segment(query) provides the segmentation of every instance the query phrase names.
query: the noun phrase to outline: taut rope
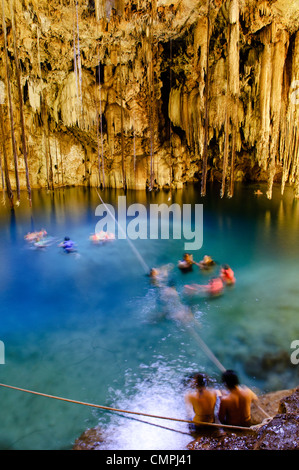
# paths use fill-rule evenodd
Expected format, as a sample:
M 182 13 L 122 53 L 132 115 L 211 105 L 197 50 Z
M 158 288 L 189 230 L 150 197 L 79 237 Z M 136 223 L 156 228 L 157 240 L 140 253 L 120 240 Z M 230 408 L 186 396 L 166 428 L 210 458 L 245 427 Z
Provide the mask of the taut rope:
M 76 404 L 87 406 L 104 410 L 124 413 L 138 415 L 152 418 L 168 420 L 185 423 L 202 425 L 207 426 L 225 428 L 235 430 L 250 431 L 254 428 L 231 425 L 227 425 L 215 423 L 201 422 L 194 423 L 194 421 L 177 418 L 163 416 L 150 414 L 134 411 L 119 409 L 111 407 L 95 404 L 80 401 L 61 397 L 47 394 L 5 384 L 0 383 L 0 386 L 6 388 L 24 392 L 35 395 Z

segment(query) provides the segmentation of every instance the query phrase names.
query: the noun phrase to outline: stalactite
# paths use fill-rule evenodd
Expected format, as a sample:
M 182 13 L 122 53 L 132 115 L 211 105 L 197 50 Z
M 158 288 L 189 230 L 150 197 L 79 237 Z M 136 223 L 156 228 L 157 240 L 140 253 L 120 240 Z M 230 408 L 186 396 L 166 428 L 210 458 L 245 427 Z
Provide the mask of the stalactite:
M 4 205 L 5 203 L 5 185 L 3 169 L 2 164 L 2 156 L 0 152 L 0 168 L 1 176 L 2 190 L 3 197 L 2 199 Z
M 276 170 L 276 165 L 278 158 L 279 136 L 279 130 L 281 123 L 282 92 L 283 86 L 283 77 L 288 47 L 288 34 L 281 32 L 274 34 L 276 24 L 273 22 L 272 32 L 273 38 L 272 67 L 270 102 L 270 144 L 269 151 L 268 174 L 268 181 L 267 196 L 270 200 L 272 197 L 272 191 Z
M 172 180 L 172 168 L 173 150 L 172 133 L 172 129 L 171 120 L 169 120 L 169 143 L 170 149 L 169 154 L 170 152 L 169 161 L 170 159 L 169 166 L 169 184 L 171 188 Z M 169 82 L 170 80 L 169 86 L 171 91 L 172 89 L 172 69 L 173 63 L 172 38 L 170 38 L 170 68 L 169 66 L 170 73 Z
M 104 156 L 103 137 L 103 126 L 102 109 L 102 105 L 101 86 L 101 71 L 100 73 L 101 67 L 101 63 L 99 57 L 98 60 L 98 68 L 99 88 L 99 92 L 100 112 L 100 123 L 101 143 L 101 157 L 102 177 L 102 183 L 104 188 L 105 186 L 105 175 L 104 160 Z
M 154 119 L 153 112 L 154 114 L 153 97 L 153 39 L 153 5 L 151 5 L 151 19 L 149 29 L 149 52 L 150 56 L 149 67 L 149 114 L 150 138 L 150 180 L 149 189 L 152 190 L 154 182 L 154 132 L 153 123 Z
M 17 204 L 21 203 L 20 202 L 20 185 L 18 171 L 18 163 L 17 150 L 15 136 L 13 109 L 12 103 L 11 90 L 11 84 L 9 66 L 8 52 L 7 41 L 7 35 L 5 19 L 5 15 L 4 0 L 2 0 L 2 15 L 4 38 L 5 58 L 5 62 L 7 85 L 7 90 L 9 105 L 10 124 L 13 153 L 15 171 L 15 175 L 17 195 Z
M 64 174 L 63 161 L 61 148 L 60 141 L 59 144 L 59 149 L 60 157 L 61 171 L 61 175 L 62 187 L 64 187 Z
M 50 189 L 53 190 L 54 190 L 54 184 L 53 169 L 53 165 L 52 156 L 51 152 L 49 134 L 48 123 L 47 121 L 46 131 L 47 145 L 47 149 L 49 160 L 49 175 Z
M 234 190 L 234 169 L 236 152 L 238 120 L 238 109 L 240 86 L 239 53 L 240 55 L 239 46 L 240 37 L 239 24 L 239 17 L 240 13 L 239 8 L 239 0 L 231 0 L 229 6 L 229 27 L 228 31 L 229 35 L 228 46 L 228 91 L 230 103 L 229 107 L 231 127 L 231 148 L 230 171 L 230 181 L 227 193 L 228 197 L 232 197 Z
M 297 126 L 296 129 L 296 138 L 294 155 L 295 165 L 295 169 L 293 178 L 293 182 L 295 186 L 294 191 L 295 197 L 298 198 L 299 196 L 299 134 L 297 131 Z
M 121 122 L 121 144 L 122 166 L 122 172 L 123 184 L 123 188 L 125 191 L 127 187 L 126 178 L 125 160 L 124 149 L 124 133 L 123 112 L 123 93 L 122 72 L 122 64 L 121 47 L 121 43 L 120 41 L 119 48 L 120 52 L 119 67 L 119 76 L 120 96 L 120 100 L 121 106 L 120 104 Z
M 267 171 L 270 153 L 270 114 L 271 84 L 271 80 L 273 72 L 272 67 L 272 49 L 273 45 L 271 42 L 271 27 L 266 27 L 264 32 L 263 30 L 261 34 L 261 39 L 264 45 L 261 61 L 261 70 L 259 82 L 260 86 L 260 97 L 259 101 L 260 107 L 260 129 L 257 146 L 257 158 L 261 168 Z
M 281 194 L 283 195 L 285 187 L 286 182 L 288 177 L 288 154 L 286 146 L 287 143 L 289 138 L 289 122 L 286 122 L 284 129 L 283 143 L 282 148 L 282 156 L 283 166 L 282 173 L 281 190 Z
M 96 128 L 97 144 L 98 162 L 98 173 L 99 183 L 98 185 L 100 188 L 101 184 L 101 162 L 100 151 L 99 132 L 99 120 L 98 116 L 99 114 L 97 102 L 97 98 L 95 96 L 96 119 Z
M 16 69 L 16 73 L 18 89 L 19 96 L 20 114 L 21 133 L 22 141 L 22 149 L 24 158 L 26 177 L 26 182 L 28 195 L 30 206 L 32 205 L 31 192 L 31 188 L 29 176 L 28 160 L 26 140 L 25 127 L 24 118 L 23 103 L 23 99 L 21 85 L 21 79 L 20 74 L 21 76 L 20 65 L 18 55 L 16 35 L 16 30 L 15 17 L 13 5 L 13 1 L 10 0 L 10 7 L 12 23 L 14 50 Z
M 46 107 L 42 84 L 41 87 L 40 102 L 42 122 L 43 134 L 43 145 L 45 153 L 46 168 L 46 172 L 47 188 L 49 191 L 50 187 L 50 179 L 49 158 L 47 137 L 47 133 L 48 135 L 47 128 Z M 41 85 L 43 80 L 42 75 L 41 63 L 40 52 L 40 32 L 38 27 L 37 29 L 37 40 L 38 58 L 38 62 L 40 79 Z
M 229 147 L 229 109 L 228 98 L 229 94 L 227 91 L 227 99 L 225 119 L 224 132 L 224 148 L 223 159 L 222 178 L 221 193 L 221 197 L 223 197 L 225 193 L 226 178 L 227 170 L 228 159 Z
M 76 17 L 77 37 L 77 61 L 78 69 L 79 83 L 80 97 L 81 113 L 82 125 L 84 128 L 84 117 L 83 106 L 82 85 L 82 72 L 81 57 L 80 46 L 79 25 L 79 24 L 78 1 L 76 0 L 75 1 L 76 13 Z
M 294 125 L 293 132 L 294 135 L 293 135 L 292 154 L 292 164 L 290 173 L 289 180 L 291 183 L 294 183 L 294 176 L 296 172 L 297 164 L 298 164 L 296 156 L 297 156 L 297 152 L 298 138 L 297 127 L 298 126 Z
M 136 142 L 135 129 L 135 125 L 133 121 L 133 161 L 134 175 L 136 179 Z
M 75 14 L 74 12 L 73 27 L 73 45 L 74 65 L 75 82 L 76 86 L 76 103 L 77 107 L 76 111 L 77 119 L 76 119 L 78 126 L 80 123 L 78 117 L 80 114 L 79 109 L 80 111 L 80 101 L 79 94 L 78 75 L 77 55 L 76 46 L 76 33 L 75 18 Z
M 7 156 L 5 143 L 6 141 L 4 125 L 4 121 L 2 104 L 0 104 L 0 127 L 1 135 L 2 149 L 4 164 L 4 170 L 6 189 L 8 197 L 10 201 L 11 208 L 13 209 L 14 207 L 14 197 L 11 185 L 9 174 Z
M 202 162 L 202 168 L 201 191 L 201 195 L 205 196 L 206 194 L 207 172 L 208 152 L 209 126 L 209 108 L 208 110 L 209 104 L 209 60 L 210 28 L 210 0 L 207 0 L 207 13 L 206 18 L 207 24 L 206 49 L 206 74 L 205 87 L 204 98 L 205 108 L 204 131 L 204 144 Z
M 60 182 L 59 171 L 58 154 L 57 144 L 57 140 L 55 137 L 55 148 L 56 164 L 56 171 L 57 177 L 58 187 L 60 187 Z
M 230 173 L 230 182 L 228 192 L 228 197 L 233 197 L 234 191 L 234 169 L 236 153 L 236 126 L 234 122 L 232 125 L 232 137 L 231 154 Z

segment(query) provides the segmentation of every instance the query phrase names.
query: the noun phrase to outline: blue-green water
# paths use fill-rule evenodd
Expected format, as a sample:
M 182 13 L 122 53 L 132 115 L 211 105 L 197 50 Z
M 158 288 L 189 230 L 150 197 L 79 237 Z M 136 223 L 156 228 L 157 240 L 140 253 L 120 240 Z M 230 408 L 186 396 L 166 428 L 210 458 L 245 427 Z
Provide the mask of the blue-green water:
M 96 191 L 72 188 L 54 193 L 34 191 L 33 208 L 29 208 L 24 193 L 21 205 L 13 214 L 5 206 L 1 210 L 0 246 L 1 253 L 0 278 L 1 311 L 0 339 L 5 345 L 5 364 L 0 365 L 1 383 L 85 402 L 159 415 L 189 419 L 184 404 L 184 378 L 198 370 L 204 370 L 220 386 L 220 371 L 202 350 L 192 332 L 195 325 L 177 322 L 162 316 L 158 289 L 150 283 L 139 260 L 127 240 L 120 240 L 101 246 L 94 246 L 89 239 L 99 219 L 94 212 L 100 202 Z M 184 250 L 184 240 L 135 240 L 134 245 L 148 266 L 160 266 L 170 263 L 174 265 L 171 276 L 183 304 L 190 307 L 195 318 L 197 332 L 225 367 L 237 369 L 242 382 L 252 387 L 259 393 L 298 386 L 298 367 L 290 364 L 291 342 L 299 337 L 298 314 L 299 202 L 292 199 L 292 191 L 288 187 L 283 199 L 276 187 L 272 201 L 254 194 L 256 187 L 239 185 L 233 199 L 219 199 L 219 187 L 211 186 L 205 198 L 200 198 L 200 189 L 193 187 L 172 193 L 171 202 L 167 192 L 151 193 L 135 192 L 127 194 L 127 204 L 139 202 L 149 207 L 150 203 L 203 204 L 203 247 L 192 254 L 198 262 L 208 253 L 219 263 L 230 263 L 238 280 L 234 288 L 225 290 L 223 295 L 214 299 L 185 297 L 184 284 L 206 283 L 211 276 L 194 269 L 192 273 L 183 274 L 175 267 Z M 1 415 L 0 448 L 5 449 L 69 449 L 84 430 L 99 424 L 103 430 L 106 449 L 184 449 L 191 438 L 184 434 L 141 423 L 135 419 L 83 406 L 32 395 L 0 387 L 1 399 Z M 54 238 L 56 243 L 44 250 L 34 249 L 25 242 L 24 234 L 43 228 Z M 65 255 L 57 245 L 66 234 L 76 240 L 79 255 Z M 105 201 L 115 205 L 122 192 L 108 191 L 100 192 Z M 188 433 L 186 424 L 155 420 L 161 425 Z

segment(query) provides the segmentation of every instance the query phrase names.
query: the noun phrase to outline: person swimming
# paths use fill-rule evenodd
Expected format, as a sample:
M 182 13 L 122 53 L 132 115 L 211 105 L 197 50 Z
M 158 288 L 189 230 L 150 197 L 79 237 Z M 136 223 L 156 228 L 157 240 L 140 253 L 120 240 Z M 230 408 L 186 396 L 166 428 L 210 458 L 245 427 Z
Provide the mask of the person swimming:
M 71 253 L 76 251 L 75 247 L 75 243 L 68 237 L 65 237 L 63 242 L 59 244 L 59 247 L 62 247 L 66 253 Z
M 183 257 L 183 260 L 179 260 L 178 265 L 179 269 L 184 272 L 191 271 L 193 267 L 193 264 L 196 264 L 193 259 L 193 255 L 189 254 L 190 253 L 185 253 Z
M 202 270 L 208 270 L 212 268 L 216 264 L 214 260 L 208 255 L 205 255 L 202 261 L 199 262 L 198 265 Z
M 195 284 L 189 285 L 185 285 L 185 292 L 188 294 L 200 294 L 200 293 L 209 295 L 209 296 L 213 297 L 221 295 L 223 293 L 224 285 L 222 279 L 219 277 L 214 277 L 205 285 Z
M 231 269 L 229 265 L 225 264 L 221 267 L 220 274 L 220 276 L 223 282 L 227 285 L 231 285 L 235 284 L 236 281 L 233 270 Z
M 163 285 L 168 281 L 170 272 L 173 268 L 173 264 L 169 264 L 162 266 L 159 268 L 154 267 L 150 269 L 149 276 L 150 277 L 153 284 L 158 286 Z
M 34 232 L 30 232 L 24 236 L 25 240 L 31 243 L 33 243 L 37 241 L 42 239 L 42 238 L 47 236 L 47 231 L 43 229 L 42 230 Z
M 44 248 L 48 247 L 54 243 L 55 241 L 56 240 L 52 237 L 48 236 L 43 236 L 43 237 L 36 239 L 36 241 L 32 244 L 37 248 Z
M 100 231 L 100 232 L 93 234 L 90 236 L 90 240 L 94 243 L 96 244 L 103 243 L 103 242 L 115 240 L 115 236 L 114 234 L 110 232 Z

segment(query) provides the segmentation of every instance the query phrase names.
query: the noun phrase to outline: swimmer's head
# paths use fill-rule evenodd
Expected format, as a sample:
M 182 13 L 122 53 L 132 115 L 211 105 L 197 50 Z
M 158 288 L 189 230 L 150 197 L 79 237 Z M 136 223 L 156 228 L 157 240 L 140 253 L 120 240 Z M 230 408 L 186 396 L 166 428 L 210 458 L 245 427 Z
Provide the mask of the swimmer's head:
M 222 268 L 225 270 L 228 270 L 229 269 L 229 265 L 228 264 L 224 264 L 223 266 L 222 264 Z
M 158 270 L 155 268 L 151 268 L 149 275 L 150 277 L 154 277 L 158 274 Z
M 64 241 L 69 241 L 71 239 L 68 237 L 64 237 Z
M 222 378 L 222 380 L 225 385 L 226 385 L 228 389 L 232 389 L 238 386 L 239 384 L 239 380 L 237 374 L 232 370 L 227 370 L 223 373 Z

